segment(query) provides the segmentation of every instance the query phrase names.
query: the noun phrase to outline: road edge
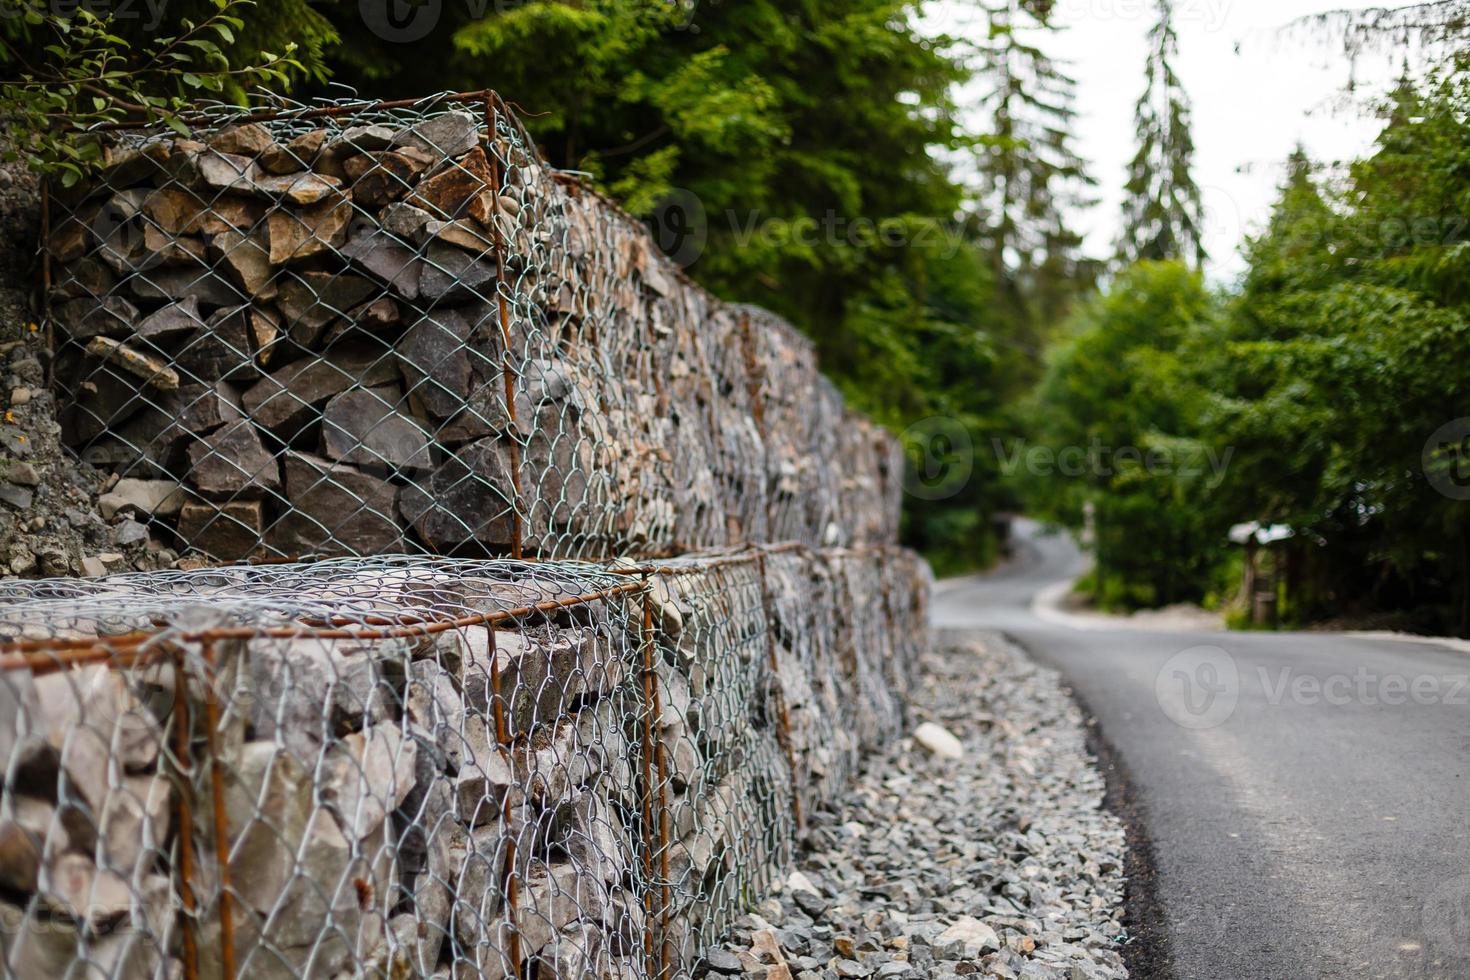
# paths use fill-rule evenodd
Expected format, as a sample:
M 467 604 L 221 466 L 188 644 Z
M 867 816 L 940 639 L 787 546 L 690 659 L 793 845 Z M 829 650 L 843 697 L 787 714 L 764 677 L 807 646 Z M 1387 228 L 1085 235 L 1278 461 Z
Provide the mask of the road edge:
M 1092 611 L 1082 613 L 1070 612 L 1062 608 L 1062 601 L 1075 584 L 1075 580 L 1060 580 L 1039 589 L 1032 598 L 1029 609 L 1032 615 L 1040 621 L 1081 631 L 1124 631 L 1198 633 L 1202 635 L 1226 632 L 1241 632 L 1223 627 L 1189 627 L 1176 624 L 1158 624 L 1121 615 Z M 1335 636 L 1350 639 L 1362 639 L 1437 646 L 1460 653 L 1470 653 L 1470 639 L 1424 635 L 1391 630 L 1320 630 L 1305 629 L 1278 631 L 1283 635 Z
M 1145 808 L 1137 796 L 1129 769 L 1102 729 L 1101 724 L 1083 696 L 1067 680 L 1065 674 L 1058 670 L 1065 692 L 1083 715 L 1086 746 L 1104 780 L 1103 807 L 1117 818 L 1124 829 L 1126 845 L 1125 862 L 1124 920 L 1129 930 L 1129 941 L 1119 948 L 1130 977 L 1145 980 L 1174 980 L 1175 974 L 1172 945 L 1165 910 L 1157 891 L 1155 851 L 1144 814 Z M 1012 633 L 1001 631 L 1002 636 L 1036 662 L 1043 663 L 1028 646 Z

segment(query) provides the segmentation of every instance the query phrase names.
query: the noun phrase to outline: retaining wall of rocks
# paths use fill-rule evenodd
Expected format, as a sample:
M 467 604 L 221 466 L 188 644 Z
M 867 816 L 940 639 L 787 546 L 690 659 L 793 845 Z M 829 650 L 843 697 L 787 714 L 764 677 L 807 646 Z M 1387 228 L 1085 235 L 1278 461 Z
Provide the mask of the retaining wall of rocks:
M 813 552 L 787 549 L 674 560 L 659 567 L 391 558 L 3 584 L 0 594 L 0 766 L 0 949 L 7 976 L 128 978 L 245 977 L 636 978 L 690 976 L 703 954 L 784 870 L 802 816 L 844 784 L 859 755 L 900 732 L 910 677 L 926 635 L 927 569 L 901 549 Z
M 719 302 L 662 255 L 645 230 L 583 184 L 540 163 L 515 119 L 499 104 L 432 100 L 416 107 L 287 112 L 259 122 L 222 118 L 200 126 L 193 140 L 167 132 L 120 136 L 98 181 L 52 199 L 48 248 L 50 308 L 65 442 L 117 480 L 103 507 L 147 520 L 155 537 L 220 559 L 413 551 L 468 556 L 535 554 L 546 558 L 663 555 L 752 542 L 799 541 L 812 546 L 862 546 L 895 540 L 902 461 L 896 440 L 850 410 L 817 368 L 811 345 L 771 313 Z
M 733 917 L 765 890 L 789 854 L 802 813 L 841 788 L 860 753 L 901 731 L 909 674 L 926 640 L 927 566 L 896 546 L 901 458 L 894 438 L 848 410 L 795 330 L 766 311 L 724 304 L 690 283 L 637 224 L 580 183 L 541 164 L 516 120 L 494 99 L 326 108 L 208 121 L 188 140 L 169 133 L 120 135 L 97 182 L 52 197 L 46 255 L 55 380 L 66 444 L 111 475 L 101 510 L 214 560 L 325 554 L 326 560 L 0 585 L 0 909 L 5 961 L 16 975 L 201 976 L 669 977 L 687 975 Z

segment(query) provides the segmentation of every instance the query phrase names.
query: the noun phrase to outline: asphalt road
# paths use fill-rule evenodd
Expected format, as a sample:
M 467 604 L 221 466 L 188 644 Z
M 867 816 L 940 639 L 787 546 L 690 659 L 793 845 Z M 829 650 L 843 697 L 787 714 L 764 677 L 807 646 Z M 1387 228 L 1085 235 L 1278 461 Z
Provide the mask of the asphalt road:
M 1033 612 L 1035 593 L 1077 573 L 1082 561 L 1071 542 L 1026 524 L 1017 560 L 994 573 L 939 583 L 933 616 L 938 627 L 980 627 L 1005 632 L 1039 660 L 1061 670 L 1126 773 L 1128 810 L 1152 844 L 1153 883 L 1148 901 L 1163 937 L 1143 962 L 1156 974 L 1190 978 L 1436 977 L 1470 978 L 1470 653 L 1439 644 L 1304 633 L 1142 631 L 1133 629 L 1079 629 Z

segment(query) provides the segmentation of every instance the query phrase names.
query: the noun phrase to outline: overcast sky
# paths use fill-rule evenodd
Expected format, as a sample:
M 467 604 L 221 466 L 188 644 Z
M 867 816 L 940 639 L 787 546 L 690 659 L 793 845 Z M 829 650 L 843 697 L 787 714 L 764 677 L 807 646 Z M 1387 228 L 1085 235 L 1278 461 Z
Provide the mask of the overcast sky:
M 1342 92 L 1350 76 L 1347 59 L 1308 37 L 1283 36 L 1278 29 L 1297 17 L 1343 6 L 1367 6 L 1363 3 L 1336 4 L 1319 0 L 1175 0 L 1175 21 L 1181 53 L 1175 67 L 1192 100 L 1196 179 L 1202 189 L 1207 212 L 1205 243 L 1211 255 L 1207 269 L 1213 279 L 1230 280 L 1242 269 L 1237 250 L 1243 235 L 1263 222 L 1282 176 L 1282 163 L 1297 141 L 1318 161 L 1348 160 L 1368 149 L 1379 127 L 1376 119 L 1343 107 Z M 1077 149 L 1092 165 L 1097 203 L 1075 219 L 1075 226 L 1086 231 L 1089 254 L 1110 256 L 1117 231 L 1126 164 L 1137 147 L 1132 110 L 1142 88 L 1146 35 L 1155 18 L 1153 0 L 1057 0 L 1055 22 L 1064 30 L 1041 40 L 1048 52 L 1067 61 L 1077 82 Z M 984 36 L 974 5 L 961 0 L 940 0 L 929 9 L 935 26 L 978 39 Z M 1359 65 L 1358 80 L 1381 84 L 1393 74 L 1380 60 Z

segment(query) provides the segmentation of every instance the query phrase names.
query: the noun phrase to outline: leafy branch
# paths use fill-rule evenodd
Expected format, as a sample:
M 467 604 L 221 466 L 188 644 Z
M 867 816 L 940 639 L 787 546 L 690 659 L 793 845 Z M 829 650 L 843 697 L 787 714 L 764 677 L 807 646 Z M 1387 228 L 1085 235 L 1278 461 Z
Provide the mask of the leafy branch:
M 255 0 L 211 0 L 215 11 L 197 22 L 181 18 L 174 33 L 135 46 L 116 32 L 115 13 L 99 15 L 81 5 L 64 13 L 40 0 L 24 0 L 19 11 L 13 9 L 0 17 L 0 122 L 8 159 L 24 159 L 35 171 L 57 177 L 65 187 L 75 183 L 100 156 L 100 146 L 91 134 L 100 126 L 123 123 L 142 125 L 162 123 L 187 136 L 186 109 L 201 96 L 228 98 L 265 83 L 288 84 L 290 72 L 302 70 L 292 43 L 280 54 L 262 53 L 236 64 L 229 53 L 246 22 L 238 15 Z

